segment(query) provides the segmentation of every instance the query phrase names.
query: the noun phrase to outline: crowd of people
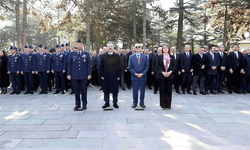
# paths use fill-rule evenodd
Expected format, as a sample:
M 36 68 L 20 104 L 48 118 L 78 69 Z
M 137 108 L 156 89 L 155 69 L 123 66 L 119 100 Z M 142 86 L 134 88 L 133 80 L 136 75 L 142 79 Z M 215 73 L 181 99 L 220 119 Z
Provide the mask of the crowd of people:
M 91 50 L 87 52 L 83 50 L 83 44 L 80 38 L 71 50 L 69 43 L 55 46 L 54 50 L 40 44 L 37 51 L 31 46 L 25 45 L 23 52 L 12 45 L 8 51 L 4 50 L 0 50 L 0 80 L 1 94 L 7 94 L 7 87 L 12 86 L 12 92 L 9 94 L 20 94 L 22 90 L 26 94 L 32 94 L 40 88 L 39 94 L 46 94 L 53 89 L 55 89 L 54 94 L 63 94 L 71 88 L 70 94 L 75 94 L 76 104 L 74 110 L 81 108 L 80 93 L 82 94 L 82 108 L 87 110 L 87 86 L 90 84 L 94 86 L 100 86 L 100 90 L 103 90 L 105 103 L 102 108 L 106 108 L 110 106 L 109 101 L 109 93 L 113 93 L 113 107 L 118 108 L 118 99 L 119 85 L 124 90 L 133 88 L 133 101 L 132 108 L 137 107 L 138 99 L 138 91 L 140 88 L 140 106 L 145 108 L 144 99 L 146 86 L 156 94 L 160 91 L 160 106 L 165 109 L 171 108 L 172 94 L 172 84 L 177 94 L 192 94 L 197 95 L 198 88 L 201 95 L 212 94 L 225 94 L 226 90 L 230 95 L 234 92 L 240 94 L 245 94 L 250 92 L 250 50 L 240 52 L 240 45 L 234 44 L 228 52 L 223 44 L 219 46 L 213 45 L 200 47 L 196 53 L 191 53 L 190 45 L 185 45 L 185 52 L 179 53 L 175 46 L 171 47 L 165 44 L 159 47 L 155 47 L 151 53 L 149 49 L 142 50 L 142 44 L 136 44 L 129 49 L 124 49 L 120 48 L 114 49 L 114 44 L 110 42 L 97 53 Z

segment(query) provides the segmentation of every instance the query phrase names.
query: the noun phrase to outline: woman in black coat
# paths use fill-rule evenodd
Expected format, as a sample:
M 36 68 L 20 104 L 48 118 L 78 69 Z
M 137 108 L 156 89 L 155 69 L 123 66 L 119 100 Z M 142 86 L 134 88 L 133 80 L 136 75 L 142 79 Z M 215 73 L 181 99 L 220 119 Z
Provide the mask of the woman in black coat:
M 156 64 L 157 72 L 156 76 L 159 80 L 160 92 L 160 106 L 164 109 L 169 108 L 167 109 L 171 109 L 172 93 L 172 85 L 174 77 L 175 67 L 175 63 L 174 58 L 171 54 L 170 56 L 170 48 L 169 46 L 165 44 L 162 49 L 162 55 L 159 55 L 157 58 Z
M 8 58 L 4 50 L 0 50 L 0 80 L 1 94 L 6 94 L 7 92 L 7 87 L 10 85 L 9 80 L 9 75 L 7 73 L 7 62 Z

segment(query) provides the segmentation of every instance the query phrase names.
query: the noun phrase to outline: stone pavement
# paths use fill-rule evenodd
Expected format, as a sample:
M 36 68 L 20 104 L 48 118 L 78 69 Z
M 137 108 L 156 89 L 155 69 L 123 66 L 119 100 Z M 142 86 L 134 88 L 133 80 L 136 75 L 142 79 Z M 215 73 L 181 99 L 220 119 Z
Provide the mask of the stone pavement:
M 167 149 L 186 150 L 250 150 L 250 95 L 237 94 L 215 95 L 178 95 L 173 92 L 173 101 L 171 110 L 163 110 L 159 105 L 159 95 L 154 95 L 152 90 L 146 90 L 146 94 L 145 105 L 148 107 L 143 111 L 137 111 L 131 108 L 132 102 L 132 90 L 122 91 L 118 94 L 120 108 L 112 111 L 103 111 L 101 108 L 103 104 L 103 94 L 98 87 L 88 87 L 88 109 L 85 111 L 73 111 L 74 103 L 74 96 L 69 95 L 69 92 L 63 95 L 59 94 L 54 96 L 51 91 L 48 95 L 38 95 L 38 91 L 33 95 L 26 95 L 22 94 L 18 95 L 0 95 L 0 149 L 35 150 L 81 150 L 85 149 L 92 150 L 163 150 Z

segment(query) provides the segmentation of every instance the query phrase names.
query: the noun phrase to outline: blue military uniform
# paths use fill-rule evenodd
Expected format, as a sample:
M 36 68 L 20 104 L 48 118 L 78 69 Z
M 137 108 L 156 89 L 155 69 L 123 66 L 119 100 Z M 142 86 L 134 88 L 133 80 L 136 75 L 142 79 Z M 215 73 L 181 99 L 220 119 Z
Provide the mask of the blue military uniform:
M 39 94 L 45 93 L 46 95 L 48 91 L 47 86 L 48 80 L 48 76 L 47 71 L 50 71 L 50 57 L 47 53 L 43 52 L 44 53 L 37 53 L 36 58 L 37 59 L 36 64 L 36 70 L 38 73 L 40 83 L 41 91 Z M 43 47 L 42 43 L 41 45 L 40 43 L 39 47 Z
M 82 97 L 83 109 L 87 109 L 87 86 L 88 76 L 90 76 L 92 72 L 91 69 L 91 63 L 89 53 L 85 52 L 82 50 L 83 51 L 79 51 L 70 53 L 69 59 L 68 61 L 67 76 L 71 76 L 71 79 L 73 82 L 75 90 L 75 105 L 76 105 L 74 109 L 76 110 L 81 107 L 80 96 L 80 91 L 81 89 Z M 78 42 L 82 43 L 82 41 L 80 39 L 76 42 Z
M 22 54 L 22 60 L 21 71 L 23 72 L 26 88 L 26 93 L 24 94 L 29 94 L 27 93 L 33 94 L 34 83 L 33 78 L 32 72 L 36 71 L 35 70 L 35 56 L 31 53 L 27 53 L 29 54 Z M 25 46 L 25 48 L 30 48 L 27 46 Z
M 51 70 L 55 71 L 54 72 L 54 74 L 56 85 L 56 90 L 55 94 L 59 92 L 61 90 L 62 94 L 64 94 L 65 86 L 65 81 L 64 77 L 66 75 L 62 72 L 65 71 L 66 71 L 67 58 L 66 54 L 61 53 L 57 53 L 52 55 L 52 61 Z M 59 81 L 61 81 L 61 89 L 60 89 L 59 85 Z
M 66 77 L 65 86 L 66 84 L 66 88 L 71 88 L 71 93 L 69 94 L 73 94 L 74 92 L 74 88 L 72 80 L 70 82 Z M 64 55 L 65 53 L 67 57 L 66 70 L 67 71 L 68 62 L 70 55 L 70 53 L 73 51 L 70 50 L 66 51 L 68 50 L 64 51 Z M 70 46 L 69 43 L 66 43 L 65 47 L 66 46 Z
M 19 54 L 15 54 L 13 55 L 9 55 L 8 57 L 7 68 L 8 72 L 10 72 L 11 79 L 12 85 L 13 90 L 11 94 L 17 93 L 15 94 L 20 94 L 20 89 L 21 85 L 20 80 L 20 74 L 21 73 L 17 74 L 18 70 L 20 73 L 21 69 L 21 56 L 17 55 Z M 9 49 L 13 49 L 17 50 L 17 48 L 16 47 L 12 47 Z

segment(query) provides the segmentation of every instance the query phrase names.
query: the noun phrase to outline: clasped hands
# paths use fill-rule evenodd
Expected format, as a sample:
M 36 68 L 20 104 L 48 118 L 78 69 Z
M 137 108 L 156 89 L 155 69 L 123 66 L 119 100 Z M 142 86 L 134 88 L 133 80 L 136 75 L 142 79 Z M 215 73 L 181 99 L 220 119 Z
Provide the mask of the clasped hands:
M 134 75 L 139 78 L 140 78 L 145 74 L 139 73 L 140 74 L 137 73 Z
M 162 72 L 162 75 L 167 78 L 168 77 L 171 75 L 172 71 L 168 71 L 170 72 Z

